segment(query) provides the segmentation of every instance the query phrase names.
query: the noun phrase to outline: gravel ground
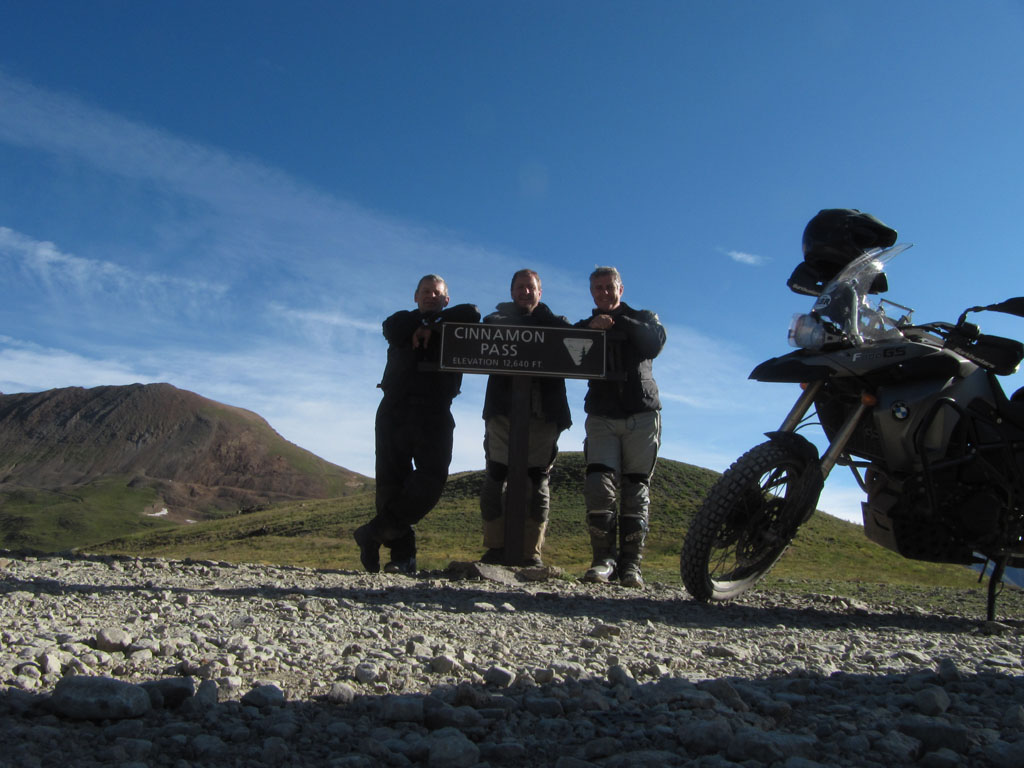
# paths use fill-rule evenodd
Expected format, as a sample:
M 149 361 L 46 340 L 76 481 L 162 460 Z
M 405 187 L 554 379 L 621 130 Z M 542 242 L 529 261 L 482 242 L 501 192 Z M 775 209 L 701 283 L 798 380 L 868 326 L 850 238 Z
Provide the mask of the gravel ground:
M 983 589 L 972 593 L 824 583 L 759 590 L 725 606 L 697 604 L 677 584 L 651 584 L 642 591 L 579 583 L 551 571 L 456 564 L 446 572 L 406 576 L 202 562 L 108 557 L 24 557 L 8 552 L 0 561 L 0 766 L 43 766 L 432 766 L 747 766 L 1024 766 L 1024 602 L 1018 589 L 1001 595 L 997 622 L 984 622 Z

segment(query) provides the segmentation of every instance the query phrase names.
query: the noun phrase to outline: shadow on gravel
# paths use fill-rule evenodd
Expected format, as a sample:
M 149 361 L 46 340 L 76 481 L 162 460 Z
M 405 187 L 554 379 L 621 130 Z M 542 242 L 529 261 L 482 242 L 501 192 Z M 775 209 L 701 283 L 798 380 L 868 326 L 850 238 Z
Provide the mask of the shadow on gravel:
M 902 675 L 814 674 L 764 679 L 725 677 L 695 683 L 667 676 L 649 682 L 567 679 L 531 687 L 473 684 L 441 685 L 426 693 L 363 694 L 350 688 L 302 701 L 267 695 L 266 685 L 239 700 L 201 701 L 199 695 L 168 708 L 157 706 L 138 717 L 118 720 L 73 719 L 51 713 L 50 696 L 0 688 L 0 713 L 6 765 L 110 765 L 157 759 L 159 765 L 237 766 L 326 765 L 353 768 L 384 765 L 473 766 L 477 764 L 622 768 L 687 765 L 711 766 L 804 764 L 833 765 L 855 753 L 865 766 L 909 764 L 934 751 L 945 754 L 943 765 L 1001 766 L 1022 753 L 1017 744 L 1021 717 L 1007 718 L 1011 703 L 1024 703 L 1024 679 L 992 672 L 943 679 L 934 671 L 925 670 Z

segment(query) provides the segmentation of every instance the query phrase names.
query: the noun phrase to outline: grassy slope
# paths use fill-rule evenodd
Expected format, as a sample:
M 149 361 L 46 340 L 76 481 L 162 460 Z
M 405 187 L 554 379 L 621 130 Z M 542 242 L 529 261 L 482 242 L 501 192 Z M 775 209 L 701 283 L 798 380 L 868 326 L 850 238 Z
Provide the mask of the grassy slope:
M 274 509 L 184 527 L 126 537 L 89 550 L 126 554 L 217 559 L 229 561 L 275 563 L 324 568 L 358 569 L 360 563 L 350 533 L 373 515 L 373 494 L 369 492 L 344 498 L 277 505 Z M 874 583 L 934 585 L 976 588 L 976 576 L 964 567 L 921 563 L 906 560 L 868 541 L 859 526 L 819 513 L 804 526 L 793 545 L 773 571 L 771 579 L 836 579 Z M 650 579 L 679 583 L 678 557 L 687 524 L 717 475 L 707 470 L 668 460 L 660 461 L 652 488 L 652 517 L 644 570 Z M 482 552 L 477 497 L 481 472 L 453 475 L 438 506 L 418 527 L 420 567 L 438 570 L 454 560 L 473 560 Z M 582 499 L 583 463 L 581 453 L 562 453 L 552 479 L 552 510 L 545 560 L 577 575 L 590 564 L 589 540 L 584 528 L 585 508 Z
M 67 492 L 28 489 L 7 491 L 0 498 L 0 545 L 13 549 L 36 549 L 44 551 L 57 551 L 94 545 L 129 531 L 147 531 L 174 526 L 161 518 L 144 516 L 141 511 L 158 501 L 154 489 L 128 487 L 128 478 L 110 477 L 100 481 L 77 487 Z

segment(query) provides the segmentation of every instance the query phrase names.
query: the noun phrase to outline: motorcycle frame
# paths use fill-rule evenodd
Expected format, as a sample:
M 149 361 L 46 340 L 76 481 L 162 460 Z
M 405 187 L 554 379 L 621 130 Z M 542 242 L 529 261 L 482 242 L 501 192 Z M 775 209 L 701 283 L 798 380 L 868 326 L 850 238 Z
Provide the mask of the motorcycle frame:
M 874 397 L 867 393 L 862 393 L 860 404 L 850 415 L 830 442 L 827 451 L 818 461 L 818 467 L 824 481 L 829 475 L 837 463 L 853 464 L 848 457 L 844 456 L 845 448 L 864 415 L 875 403 Z M 814 404 L 815 399 L 824 384 L 824 380 L 818 380 L 807 385 L 776 433 L 770 433 L 769 436 L 781 433 L 794 434 Z
M 1007 399 L 998 380 L 992 373 L 987 373 L 988 390 L 995 396 L 995 402 L 989 402 L 995 415 L 989 419 L 970 413 L 951 397 L 941 397 L 935 400 L 918 424 L 913 440 L 913 452 L 923 461 L 919 470 L 927 479 L 930 506 L 936 510 L 934 474 L 947 468 L 980 460 L 990 452 L 999 452 L 1004 460 L 998 463 L 1014 468 L 1015 443 L 1000 427 L 1003 423 L 1000 404 Z M 846 448 L 866 413 L 877 404 L 877 397 L 862 389 L 859 405 L 853 409 L 833 436 L 825 453 L 818 462 L 822 484 L 836 464 L 849 466 L 860 487 L 871 498 L 872 490 L 858 470 L 877 466 L 872 460 L 858 461 L 846 452 Z M 975 448 L 955 458 L 936 462 L 931 460 L 924 442 L 934 421 L 944 408 L 951 408 L 964 426 L 963 441 Z M 973 559 L 976 564 L 993 563 L 987 590 L 987 618 L 994 620 L 996 596 L 1001 589 L 1003 575 L 1007 566 L 1024 564 L 1024 545 L 1011 546 L 1013 532 L 1004 528 L 999 535 L 1005 543 Z M 826 379 L 818 379 L 803 385 L 804 389 L 776 432 L 767 433 L 770 439 L 792 441 L 797 449 L 813 451 L 816 457 L 817 451 L 808 440 L 796 432 L 807 416 L 826 383 Z M 997 435 L 996 439 L 984 440 L 977 429 L 983 423 Z M 890 543 L 878 541 L 882 545 L 904 556 L 894 541 Z M 1015 484 L 1013 478 L 1004 478 L 1011 491 Z M 1017 502 L 1011 497 L 1007 503 L 1014 507 Z M 987 568 L 982 568 L 979 579 L 984 578 Z M 884 485 L 887 475 L 883 473 L 879 479 Z

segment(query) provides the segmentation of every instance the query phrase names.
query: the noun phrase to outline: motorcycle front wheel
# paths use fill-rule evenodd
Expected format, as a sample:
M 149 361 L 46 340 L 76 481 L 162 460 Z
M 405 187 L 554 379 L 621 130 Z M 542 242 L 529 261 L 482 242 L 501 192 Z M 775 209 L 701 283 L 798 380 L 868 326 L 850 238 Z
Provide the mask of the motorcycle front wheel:
M 735 598 L 751 587 L 766 574 L 786 550 L 800 526 L 814 510 L 821 488 L 821 481 L 808 474 L 817 470 L 817 464 L 781 442 L 771 441 L 756 446 L 737 459 L 713 486 L 694 518 L 685 538 L 680 560 L 681 579 L 690 594 L 699 601 L 720 601 Z

